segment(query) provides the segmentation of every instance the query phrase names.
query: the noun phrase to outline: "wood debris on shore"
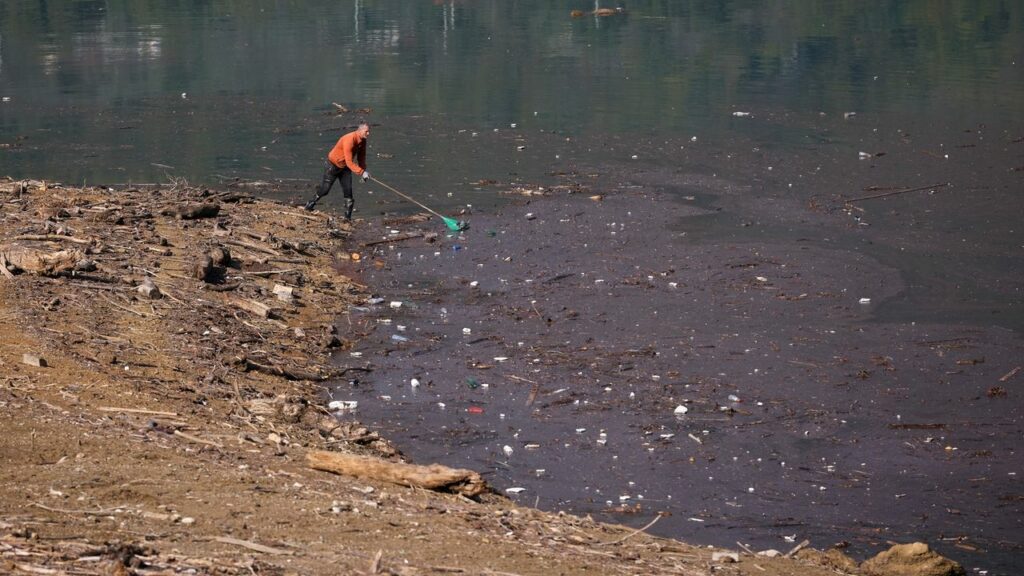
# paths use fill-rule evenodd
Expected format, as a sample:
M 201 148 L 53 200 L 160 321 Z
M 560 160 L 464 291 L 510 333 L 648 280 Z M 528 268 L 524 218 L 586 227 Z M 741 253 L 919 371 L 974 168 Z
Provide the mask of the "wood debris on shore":
M 113 189 L 101 187 L 77 188 L 39 181 L 0 181 L 0 295 L 19 326 L 45 345 L 43 350 L 24 350 L 24 363 L 37 367 L 79 365 L 98 371 L 136 391 L 145 387 L 148 405 L 132 408 L 160 414 L 162 401 L 172 406 L 189 394 L 207 407 L 244 421 L 282 417 L 282 411 L 261 409 L 264 405 L 291 407 L 290 424 L 302 423 L 307 432 L 337 446 L 338 441 L 388 457 L 398 453 L 388 443 L 354 423 L 341 423 L 316 404 L 320 390 L 314 383 L 370 367 L 331 367 L 330 353 L 349 344 L 337 334 L 334 320 L 365 297 L 361 286 L 337 270 L 336 253 L 352 231 L 349 224 L 322 212 L 310 213 L 238 192 L 203 189 L 176 182 L 167 187 Z
M 49 341 L 67 346 L 67 353 L 101 360 L 104 351 L 128 359 L 145 351 L 146 346 L 171 345 L 161 359 L 161 367 L 212 374 L 235 365 L 234 359 L 243 354 L 261 364 L 296 370 L 296 350 L 324 365 L 325 349 L 334 333 L 329 313 L 339 313 L 359 298 L 358 289 L 343 275 L 331 272 L 331 239 L 347 237 L 350 227 L 323 214 L 303 214 L 243 194 L 218 192 L 193 188 L 169 189 L 37 188 L 26 182 L 0 183 L 4 208 L 0 214 L 0 254 L 4 254 L 4 269 L 29 326 L 46 326 L 37 311 L 57 312 L 71 328 Z M 282 283 L 303 297 L 284 310 L 272 289 Z M 116 343 L 96 335 L 122 335 L 129 330 L 143 337 Z M 290 268 L 272 280 L 260 274 L 283 266 Z M 260 352 L 245 351 L 247 342 L 264 342 Z M 301 328 L 309 337 L 295 339 L 294 328 Z M 288 230 L 289 237 L 277 237 L 270 230 Z M 315 315 L 304 312 L 303 308 L 320 309 Z M 321 324 L 311 324 L 314 315 Z M 331 375 L 325 371 L 317 379 Z

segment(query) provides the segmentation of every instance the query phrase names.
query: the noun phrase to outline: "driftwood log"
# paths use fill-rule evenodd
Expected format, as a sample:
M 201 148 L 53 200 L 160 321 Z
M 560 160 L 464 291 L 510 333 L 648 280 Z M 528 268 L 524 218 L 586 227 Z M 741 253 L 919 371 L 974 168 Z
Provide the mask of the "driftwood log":
M 216 217 L 220 211 L 220 205 L 211 203 L 204 203 L 200 204 L 189 204 L 162 211 L 161 214 L 172 216 L 182 220 Z
M 297 381 L 322 381 L 330 378 L 332 374 L 324 374 L 317 372 L 308 371 L 277 365 L 271 365 L 254 362 L 243 355 L 235 358 L 233 362 L 245 372 L 253 371 L 275 376 L 279 376 L 288 380 Z
M 311 468 L 366 479 L 385 481 L 401 485 L 454 493 L 469 497 L 479 496 L 488 490 L 486 483 L 478 473 L 464 469 L 454 469 L 438 464 L 426 466 L 390 462 L 378 458 L 324 451 L 312 451 L 307 454 L 307 460 Z
M 193 264 L 190 271 L 193 278 L 206 282 L 210 280 L 214 267 L 213 261 L 209 255 L 203 255 L 196 260 Z
M 53 251 L 18 245 L 0 246 L 0 251 L 5 261 L 5 267 L 12 266 L 23 271 L 46 276 L 53 276 L 73 270 L 78 262 L 84 258 L 84 254 L 80 250 L 72 249 Z
M 268 305 L 255 300 L 240 297 L 238 298 L 229 298 L 232 305 L 264 319 L 271 318 L 277 318 L 280 314 L 280 310 Z
M 8 268 L 8 262 L 4 253 L 0 252 L 0 273 L 10 280 L 14 280 L 14 276 L 12 272 Z

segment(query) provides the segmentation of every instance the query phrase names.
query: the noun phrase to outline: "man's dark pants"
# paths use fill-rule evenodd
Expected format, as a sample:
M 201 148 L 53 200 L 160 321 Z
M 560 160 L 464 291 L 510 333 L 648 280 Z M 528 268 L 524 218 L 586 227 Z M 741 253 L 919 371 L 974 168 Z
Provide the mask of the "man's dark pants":
M 325 167 L 321 182 L 317 190 L 315 199 L 306 206 L 311 209 L 320 198 L 327 195 L 336 180 L 340 180 L 344 198 L 345 198 L 345 218 L 351 218 L 354 203 L 352 181 L 352 171 L 347 167 L 340 168 L 335 165 L 329 160 L 326 160 Z

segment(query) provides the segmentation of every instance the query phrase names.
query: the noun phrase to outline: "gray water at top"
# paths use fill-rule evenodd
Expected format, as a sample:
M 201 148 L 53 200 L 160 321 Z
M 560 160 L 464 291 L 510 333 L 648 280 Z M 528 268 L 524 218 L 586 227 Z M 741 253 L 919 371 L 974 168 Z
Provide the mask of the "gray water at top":
M 626 138 L 659 133 L 694 134 L 724 142 L 737 133 L 777 147 L 799 143 L 792 127 L 735 122 L 732 111 L 770 112 L 778 116 L 856 112 L 886 121 L 916 120 L 930 130 L 952 118 L 1018 126 L 1024 119 L 1024 53 L 1024 4 L 998 1 L 827 1 L 630 1 L 623 15 L 570 17 L 570 11 L 616 6 L 606 2 L 303 1 L 285 0 L 166 2 L 115 0 L 4 0 L 0 12 L 0 174 L 92 183 L 166 180 L 167 173 L 206 183 L 222 176 L 313 179 L 325 150 L 359 115 L 381 124 L 374 143 L 422 189 L 451 185 L 457 173 L 478 171 L 456 158 L 431 156 L 432 134 L 387 130 L 407 118 L 428 118 L 429 132 L 541 127 L 581 137 L 614 135 Z M 332 118 L 333 102 L 368 113 Z

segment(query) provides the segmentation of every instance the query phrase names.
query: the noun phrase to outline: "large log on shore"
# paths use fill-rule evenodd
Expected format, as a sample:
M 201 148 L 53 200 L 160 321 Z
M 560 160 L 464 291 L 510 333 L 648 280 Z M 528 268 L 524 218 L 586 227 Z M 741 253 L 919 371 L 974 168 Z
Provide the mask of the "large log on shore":
M 389 462 L 378 458 L 324 451 L 312 451 L 307 454 L 308 463 L 312 468 L 360 478 L 385 481 L 401 485 L 455 493 L 470 497 L 477 496 L 487 491 L 486 483 L 478 473 L 463 469 L 454 469 L 438 464 L 426 466 Z
M 78 262 L 84 258 L 83 252 L 76 249 L 68 249 L 56 251 L 41 249 L 13 244 L 15 245 L 0 246 L 0 251 L 7 263 L 23 271 L 47 276 L 51 276 L 73 270 Z
M 197 219 L 215 217 L 219 214 L 220 210 L 219 204 L 211 203 L 204 203 L 200 204 L 187 204 L 163 210 L 161 214 L 175 217 L 179 219 Z

